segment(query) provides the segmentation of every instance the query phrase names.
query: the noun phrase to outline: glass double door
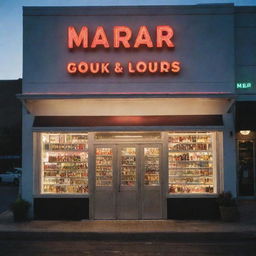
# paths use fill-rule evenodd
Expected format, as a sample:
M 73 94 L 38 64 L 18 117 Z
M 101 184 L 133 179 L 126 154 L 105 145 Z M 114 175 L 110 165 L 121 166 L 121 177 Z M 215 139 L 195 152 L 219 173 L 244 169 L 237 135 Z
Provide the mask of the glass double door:
M 156 144 L 146 145 L 99 145 L 95 146 L 95 179 L 94 202 L 94 219 L 162 219 L 162 203 L 161 174 L 161 146 Z

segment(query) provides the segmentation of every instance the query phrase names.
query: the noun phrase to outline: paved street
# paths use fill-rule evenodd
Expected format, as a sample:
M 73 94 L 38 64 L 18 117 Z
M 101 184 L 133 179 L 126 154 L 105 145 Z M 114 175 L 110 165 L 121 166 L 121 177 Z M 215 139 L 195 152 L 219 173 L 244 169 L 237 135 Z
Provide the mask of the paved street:
M 0 184 L 0 213 L 1 213 L 8 209 L 11 203 L 16 199 L 18 192 L 18 186 L 11 185 L 7 184 Z
M 138 256 L 169 255 L 178 256 L 180 255 L 185 256 L 218 255 L 233 256 L 237 255 L 256 256 L 256 241 L 224 242 L 204 242 L 186 243 L 150 241 L 146 242 L 130 242 L 110 241 L 106 242 L 100 241 L 20 241 L 10 240 L 8 241 L 0 241 L 0 249 L 1 247 L 0 255 L 11 256 L 59 256 L 57 255 L 66 256 L 72 256 L 93 255 L 102 256 L 109 255 Z

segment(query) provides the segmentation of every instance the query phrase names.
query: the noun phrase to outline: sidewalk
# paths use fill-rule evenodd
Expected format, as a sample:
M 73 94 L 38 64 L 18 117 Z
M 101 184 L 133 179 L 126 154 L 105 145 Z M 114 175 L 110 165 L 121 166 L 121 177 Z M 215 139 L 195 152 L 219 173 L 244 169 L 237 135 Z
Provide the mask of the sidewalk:
M 0 239 L 22 239 L 26 240 L 49 239 L 61 240 L 65 239 L 69 239 L 113 240 L 118 240 L 122 239 L 129 240 L 162 239 L 175 240 L 205 240 L 209 239 L 220 240 L 227 240 L 256 239 L 256 223 L 247 223 L 243 222 L 233 223 L 225 223 L 218 221 L 188 221 L 166 220 L 135 220 L 137 221 L 129 220 L 125 221 L 119 220 L 112 221 L 100 220 L 94 221 L 90 220 L 74 221 L 32 221 L 21 223 L 14 223 L 12 219 L 12 212 L 6 211 L 0 215 Z

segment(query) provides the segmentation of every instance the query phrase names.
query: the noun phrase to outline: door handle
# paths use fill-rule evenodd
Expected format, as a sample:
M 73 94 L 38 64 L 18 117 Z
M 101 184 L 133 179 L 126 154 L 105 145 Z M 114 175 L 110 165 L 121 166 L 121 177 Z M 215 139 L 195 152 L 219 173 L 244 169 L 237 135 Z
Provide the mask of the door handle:
M 121 184 L 119 184 L 118 191 L 119 193 L 121 189 Z

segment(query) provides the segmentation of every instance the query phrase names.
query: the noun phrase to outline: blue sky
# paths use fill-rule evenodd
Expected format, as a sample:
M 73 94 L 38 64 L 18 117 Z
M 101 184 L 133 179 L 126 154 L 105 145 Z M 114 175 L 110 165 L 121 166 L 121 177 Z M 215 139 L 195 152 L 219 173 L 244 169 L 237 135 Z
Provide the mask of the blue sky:
M 13 79 L 22 78 L 22 6 L 77 6 L 75 5 L 86 6 L 115 5 L 176 5 L 187 4 L 210 3 L 235 3 L 235 5 L 256 5 L 256 0 L 0 0 L 0 79 Z

